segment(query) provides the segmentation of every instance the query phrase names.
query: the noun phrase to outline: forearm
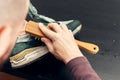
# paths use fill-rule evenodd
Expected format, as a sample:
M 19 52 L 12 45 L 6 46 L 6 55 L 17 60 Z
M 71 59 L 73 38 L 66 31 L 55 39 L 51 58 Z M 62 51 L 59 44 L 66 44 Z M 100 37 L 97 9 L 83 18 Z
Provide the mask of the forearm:
M 75 58 L 70 61 L 66 64 L 68 68 L 73 76 L 74 80 L 101 80 L 97 74 L 93 69 L 88 61 L 85 57 L 79 57 Z

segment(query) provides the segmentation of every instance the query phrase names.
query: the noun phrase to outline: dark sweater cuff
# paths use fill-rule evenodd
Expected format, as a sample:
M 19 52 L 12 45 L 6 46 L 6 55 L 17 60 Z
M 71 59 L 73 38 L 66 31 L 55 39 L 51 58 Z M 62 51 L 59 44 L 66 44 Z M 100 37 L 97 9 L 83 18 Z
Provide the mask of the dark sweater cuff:
M 76 65 L 85 63 L 89 63 L 86 57 L 78 57 L 76 58 L 75 58 L 69 61 L 66 65 L 67 66 L 70 68 L 71 68 Z M 78 63 L 78 61 L 79 61 L 79 62 Z M 73 63 L 74 63 L 74 64 L 73 65 Z

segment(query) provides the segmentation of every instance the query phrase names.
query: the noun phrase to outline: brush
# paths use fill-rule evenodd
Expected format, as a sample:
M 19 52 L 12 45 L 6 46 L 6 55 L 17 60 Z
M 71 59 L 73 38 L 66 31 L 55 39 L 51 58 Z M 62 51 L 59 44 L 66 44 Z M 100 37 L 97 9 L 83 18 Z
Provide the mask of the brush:
M 25 30 L 26 32 L 32 35 L 40 38 L 41 37 L 45 37 L 45 36 L 41 31 L 39 28 L 39 23 L 33 21 L 29 21 L 26 25 Z M 92 54 L 97 54 L 99 50 L 99 47 L 96 45 L 92 43 L 85 42 L 81 41 L 75 39 L 76 44 L 77 44 L 80 49 L 83 49 L 88 52 Z M 50 28 L 46 27 L 47 28 L 49 29 Z M 50 29 L 50 30 L 51 30 L 52 29 Z

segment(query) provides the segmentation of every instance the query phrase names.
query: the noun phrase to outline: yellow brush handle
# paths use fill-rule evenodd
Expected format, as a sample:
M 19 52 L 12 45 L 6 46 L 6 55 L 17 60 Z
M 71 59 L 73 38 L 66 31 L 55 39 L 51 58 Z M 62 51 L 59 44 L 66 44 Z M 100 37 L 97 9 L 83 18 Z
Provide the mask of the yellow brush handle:
M 99 47 L 97 45 L 90 43 L 77 40 L 75 40 L 75 41 L 79 47 L 80 48 L 81 48 L 89 52 L 90 53 L 95 54 L 99 51 Z
M 25 31 L 28 33 L 38 37 L 43 37 L 44 35 L 40 30 L 38 26 L 38 23 L 31 21 L 29 21 L 26 25 Z M 79 47 L 80 48 L 81 48 L 89 52 L 90 53 L 95 54 L 99 51 L 99 47 L 97 45 L 90 43 L 84 42 L 77 40 L 75 40 L 75 41 Z

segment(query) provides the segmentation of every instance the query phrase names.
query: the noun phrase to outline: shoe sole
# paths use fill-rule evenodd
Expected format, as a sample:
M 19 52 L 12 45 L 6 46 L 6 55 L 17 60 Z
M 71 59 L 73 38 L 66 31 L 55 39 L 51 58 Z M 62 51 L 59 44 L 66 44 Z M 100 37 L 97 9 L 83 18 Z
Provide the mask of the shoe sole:
M 10 57 L 11 67 L 13 68 L 17 68 L 24 67 L 24 66 L 29 64 L 35 61 L 41 57 L 49 52 L 47 47 L 45 46 L 39 46 L 41 47 L 36 47 L 27 49 L 21 52 L 14 56 Z M 31 53 L 31 51 L 32 51 L 32 52 Z

